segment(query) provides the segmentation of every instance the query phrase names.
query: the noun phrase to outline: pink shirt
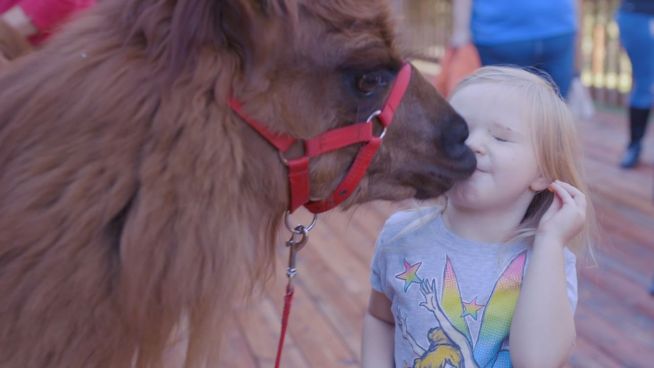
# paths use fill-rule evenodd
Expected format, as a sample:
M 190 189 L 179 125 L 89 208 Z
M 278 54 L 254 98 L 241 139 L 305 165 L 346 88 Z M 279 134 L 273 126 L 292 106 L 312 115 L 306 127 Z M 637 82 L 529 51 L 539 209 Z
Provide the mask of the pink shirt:
M 20 6 L 30 19 L 39 33 L 29 38 L 31 43 L 37 44 L 47 38 L 53 29 L 63 23 L 71 16 L 77 12 L 87 8 L 95 3 L 95 0 L 0 0 L 0 13 L 3 13 L 16 5 Z

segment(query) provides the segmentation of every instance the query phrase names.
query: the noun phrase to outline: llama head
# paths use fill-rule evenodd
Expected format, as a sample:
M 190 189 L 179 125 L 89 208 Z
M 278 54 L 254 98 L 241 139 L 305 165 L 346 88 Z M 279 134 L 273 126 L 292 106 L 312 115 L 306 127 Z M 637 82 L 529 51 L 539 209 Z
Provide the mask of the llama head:
M 199 54 L 186 52 L 191 48 L 214 44 L 238 55 L 240 76 L 235 78 L 232 92 L 244 105 L 249 114 L 276 132 L 289 134 L 300 139 L 310 139 L 328 130 L 364 121 L 374 111 L 380 109 L 403 62 L 403 56 L 396 43 L 390 9 L 383 0 L 310 1 L 286 0 L 244 0 L 224 1 L 177 1 L 173 19 L 171 64 L 173 68 L 193 61 L 186 58 L 181 60 L 177 55 Z M 457 180 L 467 177 L 475 168 L 474 154 L 463 144 L 468 134 L 465 123 L 425 79 L 414 69 L 407 91 L 385 136 L 382 145 L 351 203 L 375 199 L 431 198 L 442 194 Z M 327 197 L 345 175 L 359 148 L 355 145 L 311 159 L 311 199 Z M 296 157 L 302 154 L 301 144 L 296 146 L 286 156 Z M 374 131 L 379 134 L 383 128 L 377 126 Z M 267 154 L 275 155 L 271 146 Z

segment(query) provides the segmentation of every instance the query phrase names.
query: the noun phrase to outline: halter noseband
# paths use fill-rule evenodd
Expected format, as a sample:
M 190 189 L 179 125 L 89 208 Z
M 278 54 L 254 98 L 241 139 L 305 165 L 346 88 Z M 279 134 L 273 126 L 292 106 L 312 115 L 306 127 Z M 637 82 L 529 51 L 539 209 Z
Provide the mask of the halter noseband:
M 407 62 L 400 70 L 394 82 L 390 92 L 382 108 L 372 113 L 365 122 L 352 124 L 348 126 L 330 130 L 308 140 L 303 140 L 304 155 L 294 159 L 285 159 L 283 155 L 298 139 L 286 134 L 280 134 L 272 132 L 262 123 L 250 117 L 244 113 L 241 102 L 233 98 L 229 98 L 229 104 L 233 111 L 278 150 L 281 160 L 288 168 L 288 176 L 290 192 L 290 201 L 288 211 L 292 212 L 303 204 L 313 214 L 324 212 L 336 206 L 345 200 L 352 194 L 363 177 L 374 156 L 379 148 L 387 128 L 391 123 L 396 110 L 400 103 L 407 89 L 411 75 L 411 67 Z M 317 201 L 310 201 L 309 164 L 310 158 L 357 143 L 363 143 L 345 177 L 334 191 L 327 198 Z M 373 136 L 372 120 L 376 118 L 384 129 L 379 137 Z

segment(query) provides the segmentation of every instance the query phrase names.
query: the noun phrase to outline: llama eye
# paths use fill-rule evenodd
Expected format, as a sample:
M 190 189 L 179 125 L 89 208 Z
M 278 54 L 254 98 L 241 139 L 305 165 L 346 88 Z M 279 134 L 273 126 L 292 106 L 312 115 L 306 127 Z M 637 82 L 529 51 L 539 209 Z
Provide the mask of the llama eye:
M 373 94 L 378 88 L 386 85 L 387 83 L 381 73 L 375 72 L 364 74 L 356 78 L 356 87 L 359 92 L 365 96 L 369 96 Z

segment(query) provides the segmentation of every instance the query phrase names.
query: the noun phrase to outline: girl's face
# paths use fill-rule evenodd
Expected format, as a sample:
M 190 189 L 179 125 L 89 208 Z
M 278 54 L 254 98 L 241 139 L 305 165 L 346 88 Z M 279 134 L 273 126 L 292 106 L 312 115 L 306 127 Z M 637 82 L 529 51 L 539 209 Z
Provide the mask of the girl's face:
M 520 205 L 528 206 L 536 191 L 544 190 L 549 183 L 540 173 L 531 136 L 531 125 L 527 107 L 529 101 L 514 88 L 487 83 L 468 85 L 454 94 L 450 101 L 455 110 L 467 121 L 470 133 L 466 143 L 475 153 L 477 160 L 477 169 L 469 179 L 454 186 L 447 196 L 451 204 L 463 209 L 482 210 L 499 210 Z

